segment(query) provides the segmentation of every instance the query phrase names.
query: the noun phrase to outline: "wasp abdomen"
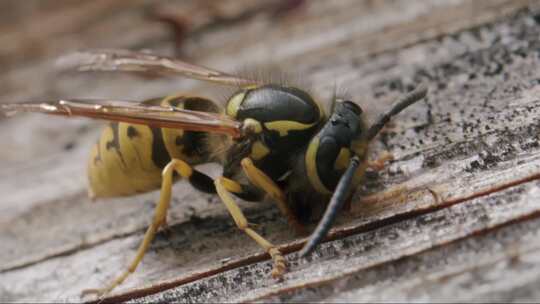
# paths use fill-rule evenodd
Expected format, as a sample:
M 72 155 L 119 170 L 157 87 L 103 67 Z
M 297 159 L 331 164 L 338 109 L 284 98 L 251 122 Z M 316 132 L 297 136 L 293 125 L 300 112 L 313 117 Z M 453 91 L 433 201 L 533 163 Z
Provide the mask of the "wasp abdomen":
M 88 166 L 89 190 L 90 195 L 94 197 L 109 197 L 130 195 L 145 192 L 159 188 L 161 181 L 161 171 L 169 163 L 172 158 L 180 159 L 192 165 L 203 163 L 208 161 L 210 154 L 206 147 L 205 133 L 164 128 L 151 128 L 147 126 L 127 123 L 110 123 L 103 131 L 98 143 L 93 147 Z M 192 110 L 217 112 L 218 108 L 212 101 L 197 97 L 174 96 L 165 98 L 146 100 L 145 104 L 177 107 Z

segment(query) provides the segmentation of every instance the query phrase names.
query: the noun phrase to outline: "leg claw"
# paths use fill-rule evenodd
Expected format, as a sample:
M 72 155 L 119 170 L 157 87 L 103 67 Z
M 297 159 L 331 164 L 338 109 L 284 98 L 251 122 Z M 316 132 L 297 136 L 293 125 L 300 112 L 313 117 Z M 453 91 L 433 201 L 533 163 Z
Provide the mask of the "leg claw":
M 278 279 L 282 277 L 287 270 L 287 263 L 285 259 L 279 250 L 275 248 L 273 248 L 269 250 L 269 254 L 270 254 L 274 262 L 273 268 L 271 274 L 274 279 Z

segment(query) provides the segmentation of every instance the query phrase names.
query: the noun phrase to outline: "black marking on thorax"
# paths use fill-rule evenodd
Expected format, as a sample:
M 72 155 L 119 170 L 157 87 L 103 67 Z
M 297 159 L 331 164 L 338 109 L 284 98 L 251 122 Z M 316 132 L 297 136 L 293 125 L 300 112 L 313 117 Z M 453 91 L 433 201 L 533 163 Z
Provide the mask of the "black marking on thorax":
M 239 172 L 241 167 L 240 163 L 242 159 L 250 154 L 252 142 L 250 139 L 245 139 L 247 140 L 240 141 L 231 146 L 227 152 L 225 161 L 223 167 L 223 171 L 222 175 L 228 178 L 232 178 Z
M 163 139 L 162 130 L 159 128 L 150 128 L 153 136 L 152 141 L 152 160 L 157 167 L 162 169 L 172 160 L 168 152 Z
M 286 87 L 275 85 L 265 85 L 249 91 L 245 97 L 238 111 L 237 119 L 242 120 L 246 118 L 252 118 L 261 122 L 267 122 L 285 120 L 309 124 L 318 121 L 322 113 L 319 113 L 319 109 L 316 103 L 309 94 L 299 89 L 292 87 Z
M 176 146 L 180 147 L 185 155 L 189 157 L 197 156 L 204 157 L 207 155 L 207 151 L 203 148 L 204 140 L 207 135 L 205 132 L 185 131 L 182 136 L 177 136 L 175 140 Z
M 274 154 L 272 153 L 257 161 L 255 161 L 255 165 L 275 182 L 277 182 L 280 177 L 284 176 L 290 169 L 289 165 L 292 152 L 291 154 Z

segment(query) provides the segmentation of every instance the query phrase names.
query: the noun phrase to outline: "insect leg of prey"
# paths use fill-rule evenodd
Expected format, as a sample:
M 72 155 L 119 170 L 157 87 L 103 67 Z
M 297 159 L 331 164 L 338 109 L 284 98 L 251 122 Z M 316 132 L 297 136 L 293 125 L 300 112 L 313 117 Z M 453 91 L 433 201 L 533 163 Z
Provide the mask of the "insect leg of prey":
M 216 189 L 219 196 L 225 205 L 239 229 L 243 231 L 247 234 L 269 253 L 274 263 L 272 271 L 272 276 L 277 278 L 282 276 L 286 269 L 286 261 L 280 251 L 275 246 L 265 239 L 252 229 L 250 228 L 247 220 L 239 207 L 230 194 L 232 192 L 241 192 L 241 186 L 236 182 L 230 179 L 224 177 L 220 177 L 215 180 Z
M 394 160 L 394 158 L 392 154 L 386 151 L 379 155 L 378 159 L 368 161 L 368 167 L 373 170 L 376 171 L 382 171 L 384 168 L 386 162 Z
M 298 235 L 304 234 L 306 228 L 300 223 L 287 203 L 285 195 L 276 183 L 262 171 L 255 166 L 250 158 L 245 158 L 240 162 L 244 172 L 251 183 L 263 190 L 276 202 L 278 207 L 282 214 L 286 217 L 288 222 Z
M 194 171 L 190 165 L 183 161 L 178 159 L 172 159 L 164 168 L 162 172 L 162 182 L 159 201 L 155 209 L 154 219 L 146 232 L 143 240 L 138 249 L 135 257 L 131 262 L 127 270 L 126 270 L 112 282 L 109 286 L 102 289 L 91 289 L 83 291 L 83 295 L 90 293 L 96 293 L 101 296 L 105 296 L 116 287 L 122 283 L 130 274 L 134 272 L 148 249 L 157 232 L 158 228 L 166 223 L 166 217 L 171 198 L 171 192 L 173 181 L 173 172 L 175 171 L 182 177 L 188 179 L 192 176 Z

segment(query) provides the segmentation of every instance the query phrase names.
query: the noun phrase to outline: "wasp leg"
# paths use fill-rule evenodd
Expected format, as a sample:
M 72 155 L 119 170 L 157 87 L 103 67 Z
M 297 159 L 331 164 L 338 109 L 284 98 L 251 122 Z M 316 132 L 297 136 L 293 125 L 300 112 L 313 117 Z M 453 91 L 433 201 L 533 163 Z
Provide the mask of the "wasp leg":
M 289 207 L 287 203 L 285 194 L 283 192 L 275 182 L 262 171 L 255 166 L 250 158 L 244 158 L 241 163 L 243 170 L 251 183 L 263 190 L 276 202 L 278 207 L 282 214 L 286 217 L 289 224 L 295 231 L 299 235 L 305 234 L 305 228 L 298 220 L 294 213 Z
M 165 167 L 162 172 L 162 182 L 159 201 L 155 209 L 154 219 L 144 235 L 144 238 L 138 249 L 135 257 L 131 262 L 127 270 L 126 270 L 112 282 L 109 286 L 102 289 L 91 289 L 83 291 L 81 295 L 90 294 L 97 294 L 102 297 L 110 293 L 113 289 L 121 284 L 130 274 L 134 272 L 144 256 L 156 234 L 159 227 L 166 225 L 166 215 L 170 204 L 172 184 L 173 184 L 173 172 L 177 172 L 181 177 L 189 179 L 191 181 L 194 175 L 203 174 L 193 169 L 190 165 L 183 161 L 178 159 L 172 159 Z
M 242 189 L 241 185 L 230 179 L 224 177 L 220 177 L 215 180 L 216 189 L 219 196 L 227 208 L 238 228 L 243 231 L 260 245 L 271 257 L 274 263 L 272 271 L 272 277 L 277 278 L 281 277 L 283 275 L 287 268 L 285 259 L 279 250 L 272 244 L 261 236 L 251 228 L 243 213 L 230 194 L 231 193 L 240 193 Z
M 386 151 L 385 150 L 376 160 L 370 161 L 368 161 L 368 167 L 373 170 L 376 171 L 380 171 L 384 169 L 385 162 L 389 161 L 394 160 L 394 158 L 392 154 Z

